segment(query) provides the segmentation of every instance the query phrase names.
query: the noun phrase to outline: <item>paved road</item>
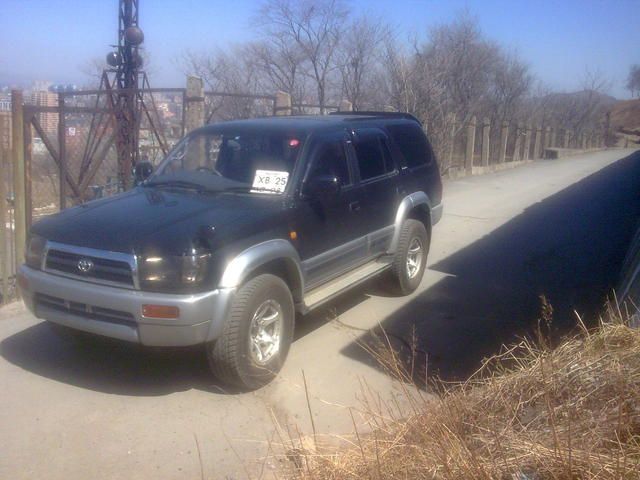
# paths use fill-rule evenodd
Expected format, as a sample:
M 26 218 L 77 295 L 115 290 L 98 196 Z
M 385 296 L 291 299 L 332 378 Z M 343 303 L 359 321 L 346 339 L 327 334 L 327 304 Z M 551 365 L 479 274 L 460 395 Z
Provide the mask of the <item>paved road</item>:
M 387 400 L 399 393 L 401 387 L 389 379 L 363 351 L 359 344 L 368 344 L 380 324 L 398 348 L 405 348 L 414 331 L 420 351 L 429 355 L 429 373 L 448 378 L 463 378 L 501 341 L 508 341 L 534 323 L 539 311 L 539 295 L 545 294 L 555 307 L 556 329 L 570 325 L 573 308 L 592 318 L 612 284 L 640 211 L 640 154 L 618 149 L 559 161 L 540 161 L 518 169 L 446 183 L 444 219 L 435 229 L 427 273 L 419 290 L 408 298 L 389 297 L 378 281 L 369 283 L 301 322 L 286 366 L 279 380 L 257 392 L 245 394 L 226 392 L 210 379 L 203 354 L 199 349 L 150 351 L 106 341 L 80 346 L 62 341 L 15 303 L 0 311 L 0 478 L 96 479 L 189 479 L 201 477 L 200 453 L 205 478 L 235 478 L 273 471 L 274 461 L 256 461 L 268 451 L 268 440 L 279 442 L 276 425 L 311 433 L 302 370 L 306 376 L 316 432 L 343 435 L 353 428 L 348 406 L 359 406 L 363 382 Z

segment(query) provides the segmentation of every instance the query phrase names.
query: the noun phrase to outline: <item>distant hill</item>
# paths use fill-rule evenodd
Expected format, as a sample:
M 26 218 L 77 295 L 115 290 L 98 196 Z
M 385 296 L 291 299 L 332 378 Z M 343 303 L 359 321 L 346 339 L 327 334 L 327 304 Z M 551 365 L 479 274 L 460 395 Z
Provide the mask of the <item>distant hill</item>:
M 611 126 L 616 132 L 621 128 L 632 130 L 640 129 L 640 99 L 631 99 L 633 100 L 620 101 L 614 104 L 610 110 L 610 118 Z
M 605 94 L 590 90 L 583 90 L 569 93 L 552 93 L 545 97 L 552 100 L 565 101 L 565 102 L 572 101 L 582 101 L 591 99 L 591 97 L 595 96 L 597 100 L 597 104 L 602 107 L 608 108 L 619 102 L 615 97 Z
M 620 101 L 613 105 L 609 111 L 611 130 L 615 133 L 618 138 L 618 145 L 625 145 L 640 144 L 640 99 L 631 99 L 633 100 Z

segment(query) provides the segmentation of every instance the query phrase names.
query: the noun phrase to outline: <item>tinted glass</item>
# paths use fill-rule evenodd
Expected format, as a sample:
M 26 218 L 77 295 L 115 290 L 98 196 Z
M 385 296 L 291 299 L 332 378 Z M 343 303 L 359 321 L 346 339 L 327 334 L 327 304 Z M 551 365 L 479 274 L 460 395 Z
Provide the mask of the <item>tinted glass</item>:
M 320 175 L 327 175 L 334 176 L 339 179 L 342 185 L 347 185 L 351 183 L 349 173 L 343 142 L 340 140 L 324 141 L 319 145 L 315 155 L 313 165 L 309 177 L 310 178 Z
M 364 134 L 358 133 L 354 141 L 354 146 L 357 157 L 361 180 L 365 180 L 383 175 L 395 169 L 383 134 L 368 133 Z
M 430 159 L 430 149 L 425 136 L 421 128 L 417 125 L 408 124 L 406 125 L 392 125 L 387 127 L 393 139 L 401 151 L 409 168 L 416 167 L 429 163 Z
M 187 136 L 168 156 L 158 167 L 155 177 L 188 173 L 194 175 L 213 175 L 252 186 L 262 171 L 275 172 L 281 180 L 292 172 L 303 143 L 297 135 L 268 132 L 228 132 L 200 131 Z

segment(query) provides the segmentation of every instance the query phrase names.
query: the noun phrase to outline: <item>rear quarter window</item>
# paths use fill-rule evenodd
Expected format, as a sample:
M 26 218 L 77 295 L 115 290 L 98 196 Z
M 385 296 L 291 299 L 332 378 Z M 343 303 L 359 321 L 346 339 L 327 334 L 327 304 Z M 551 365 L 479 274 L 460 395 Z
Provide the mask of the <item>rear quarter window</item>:
M 404 124 L 400 125 L 389 125 L 387 128 L 393 140 L 397 145 L 406 161 L 407 167 L 414 168 L 429 164 L 432 159 L 431 149 L 427 139 L 420 126 L 416 124 Z

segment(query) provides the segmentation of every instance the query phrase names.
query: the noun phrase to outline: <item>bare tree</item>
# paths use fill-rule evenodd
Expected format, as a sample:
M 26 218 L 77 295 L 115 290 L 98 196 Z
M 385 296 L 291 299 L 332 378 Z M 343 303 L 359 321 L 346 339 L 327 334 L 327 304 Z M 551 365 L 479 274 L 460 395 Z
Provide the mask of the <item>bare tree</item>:
M 606 110 L 614 100 L 606 94 L 611 87 L 611 83 L 601 71 L 592 71 L 587 69 L 582 80 L 582 90 L 574 93 L 552 93 L 548 95 L 543 112 L 542 123 L 551 123 L 571 130 L 578 134 L 587 131 L 601 128 L 601 124 Z
M 259 73 L 254 69 L 250 59 L 245 53 L 246 46 L 237 46 L 227 51 L 218 50 L 213 53 L 203 53 L 185 52 L 180 62 L 185 73 L 194 74 L 202 78 L 207 90 L 213 92 L 243 94 L 249 95 L 259 93 L 260 79 Z M 210 121 L 214 119 L 223 120 L 246 118 L 256 114 L 255 109 L 260 107 L 253 98 L 229 97 L 210 95 L 207 99 L 206 119 Z
M 389 28 L 379 20 L 374 20 L 366 16 L 362 16 L 351 23 L 346 29 L 343 41 L 337 54 L 337 63 L 341 79 L 341 89 L 343 98 L 351 102 L 355 111 L 360 110 L 366 105 L 371 105 L 374 96 L 374 73 L 377 67 L 376 63 L 380 55 L 379 51 L 384 39 L 390 36 Z
M 260 72 L 263 91 L 283 91 L 290 94 L 294 103 L 300 103 L 304 98 L 306 91 L 306 81 L 303 70 L 304 65 L 304 55 L 298 45 L 290 42 L 286 36 L 278 36 L 274 35 L 261 42 L 250 43 L 246 48 L 246 53 L 252 66 Z
M 636 96 L 640 98 L 640 65 L 635 64 L 630 67 L 630 69 L 628 77 L 626 87 L 630 92 L 632 97 Z
M 335 67 L 334 56 L 343 33 L 348 11 L 341 0 L 267 0 L 260 9 L 256 23 L 266 30 L 265 37 L 288 43 L 290 42 L 298 47 L 303 54 L 306 65 L 305 72 L 314 82 L 321 113 L 324 113 L 327 101 L 329 78 Z

